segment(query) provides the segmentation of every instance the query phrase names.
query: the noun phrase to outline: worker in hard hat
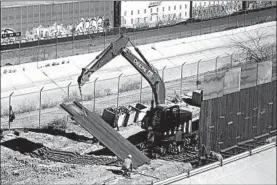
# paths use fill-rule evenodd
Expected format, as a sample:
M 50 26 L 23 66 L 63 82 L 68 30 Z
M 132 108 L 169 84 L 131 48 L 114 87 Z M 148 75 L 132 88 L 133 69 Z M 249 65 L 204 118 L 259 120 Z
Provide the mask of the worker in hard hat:
M 124 176 L 130 177 L 130 173 L 133 171 L 133 167 L 132 156 L 130 153 L 126 159 L 125 158 L 122 165 L 123 175 Z

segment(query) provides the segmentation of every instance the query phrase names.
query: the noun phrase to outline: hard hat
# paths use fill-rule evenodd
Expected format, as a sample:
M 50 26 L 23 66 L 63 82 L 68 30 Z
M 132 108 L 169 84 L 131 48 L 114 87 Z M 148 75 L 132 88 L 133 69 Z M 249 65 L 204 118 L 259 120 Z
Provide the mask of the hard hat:
M 128 158 L 132 158 L 132 155 L 130 154 L 129 153 Z
M 148 130 L 152 130 L 152 127 L 150 126 L 149 125 Z

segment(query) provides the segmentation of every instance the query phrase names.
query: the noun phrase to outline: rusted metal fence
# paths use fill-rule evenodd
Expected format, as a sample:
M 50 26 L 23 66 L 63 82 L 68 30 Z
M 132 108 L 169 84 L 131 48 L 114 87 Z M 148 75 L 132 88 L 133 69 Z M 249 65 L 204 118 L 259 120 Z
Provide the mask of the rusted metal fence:
M 233 73 L 233 75 L 228 77 L 226 70 L 222 74 L 205 75 L 204 79 L 210 79 L 203 82 L 206 83 L 203 87 L 204 95 L 204 101 L 202 102 L 200 116 L 200 138 L 201 144 L 204 144 L 208 150 L 218 151 L 230 148 L 239 144 L 241 144 L 248 140 L 254 139 L 258 137 L 270 135 L 270 132 L 276 131 L 276 62 L 276 58 L 272 58 L 272 60 L 263 62 L 258 64 L 249 63 L 239 67 L 238 73 Z M 227 83 L 229 78 L 232 83 Z M 228 90 L 233 89 L 233 91 Z

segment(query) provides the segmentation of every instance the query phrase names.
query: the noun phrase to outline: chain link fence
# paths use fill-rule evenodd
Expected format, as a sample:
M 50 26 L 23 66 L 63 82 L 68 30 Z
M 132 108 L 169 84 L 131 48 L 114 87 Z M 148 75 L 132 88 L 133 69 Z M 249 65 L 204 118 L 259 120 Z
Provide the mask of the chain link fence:
M 89 82 L 82 88 L 83 98 L 83 103 L 81 100 L 78 85 L 71 83 L 58 88 L 47 89 L 41 88 L 37 88 L 37 92 L 33 93 L 23 93 L 15 95 L 12 92 L 9 96 L 1 98 L 1 128 L 8 128 L 41 127 L 49 123 L 55 119 L 68 117 L 67 113 L 59 107 L 59 104 L 75 100 L 79 101 L 90 110 L 101 114 L 105 108 L 113 106 L 126 106 L 135 103 L 149 103 L 152 98 L 152 91 L 146 80 L 138 73 L 127 75 L 119 73 L 117 77 L 103 80 L 100 80 L 96 77 Z M 230 56 L 218 57 L 214 59 L 206 61 L 199 60 L 198 62 L 188 64 L 184 63 L 180 66 L 174 67 L 160 66 L 158 70 L 160 75 L 164 81 L 166 88 L 167 99 L 176 95 L 176 94 L 181 95 L 186 92 L 202 88 L 201 82 L 203 82 L 204 76 L 208 72 L 230 68 L 231 66 L 246 61 L 242 54 L 238 59 L 234 54 Z M 9 123 L 8 118 L 8 112 L 10 105 L 12 106 L 16 116 L 15 122 Z

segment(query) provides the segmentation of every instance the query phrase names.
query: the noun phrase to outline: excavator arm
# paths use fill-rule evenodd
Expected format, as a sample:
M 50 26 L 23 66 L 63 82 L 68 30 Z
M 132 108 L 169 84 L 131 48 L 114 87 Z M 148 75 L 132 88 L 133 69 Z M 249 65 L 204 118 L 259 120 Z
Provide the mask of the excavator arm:
M 150 85 L 153 92 L 156 105 L 165 103 L 165 87 L 163 82 L 161 78 L 158 73 L 158 71 L 151 66 L 146 63 L 142 62 L 139 58 L 132 54 L 130 50 L 128 48 L 124 48 L 121 53 L 124 58 L 129 61 L 130 64 L 137 69 L 142 76 L 147 80 Z
M 129 39 L 125 37 L 121 36 L 119 39 L 112 43 L 91 62 L 84 68 L 82 68 L 82 72 L 80 76 L 79 76 L 77 80 L 79 87 L 83 86 L 89 79 L 92 74 L 101 68 L 106 64 L 112 60 L 114 58 L 120 54 L 121 54 L 121 50 L 127 46 Z
M 119 39 L 112 43 L 101 53 L 91 62 L 83 69 L 81 74 L 77 80 L 80 89 L 89 79 L 92 74 L 98 70 L 117 56 L 121 54 L 143 77 L 147 80 L 151 87 L 154 94 L 155 101 L 156 105 L 165 103 L 165 87 L 163 82 L 156 69 L 147 61 L 138 48 L 131 43 L 140 56 L 144 60 L 142 61 L 137 57 L 126 47 L 129 41 L 131 42 L 128 37 L 122 36 Z

